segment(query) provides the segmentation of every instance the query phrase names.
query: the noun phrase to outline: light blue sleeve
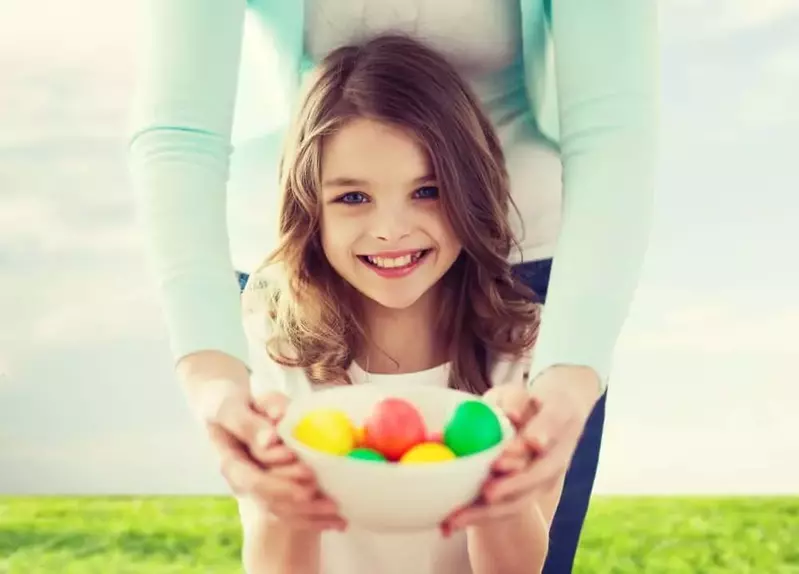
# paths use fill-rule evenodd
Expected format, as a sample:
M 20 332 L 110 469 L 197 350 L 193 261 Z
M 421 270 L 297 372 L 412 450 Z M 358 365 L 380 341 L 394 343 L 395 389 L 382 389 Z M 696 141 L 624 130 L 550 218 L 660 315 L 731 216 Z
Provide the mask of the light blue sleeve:
M 200 350 L 220 350 L 248 364 L 247 345 L 241 320 L 240 293 L 231 260 L 226 217 L 226 183 L 228 178 L 232 127 L 246 4 L 245 0 L 140 0 L 142 12 L 138 52 L 137 88 L 132 111 L 132 130 L 129 152 L 131 178 L 141 225 L 148 247 L 148 258 L 156 277 L 175 359 Z
M 564 188 L 562 226 L 557 244 L 539 338 L 531 369 L 531 378 L 555 364 L 592 366 L 606 386 L 615 346 L 633 298 L 648 243 L 653 210 L 659 79 L 657 8 L 655 0 L 552 0 L 552 20 Z

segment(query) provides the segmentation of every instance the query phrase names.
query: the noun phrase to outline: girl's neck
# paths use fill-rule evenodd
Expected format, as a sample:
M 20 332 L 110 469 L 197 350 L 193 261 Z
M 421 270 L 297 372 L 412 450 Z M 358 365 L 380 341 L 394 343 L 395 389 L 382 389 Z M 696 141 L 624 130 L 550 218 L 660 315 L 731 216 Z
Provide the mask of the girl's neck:
M 437 321 L 438 313 L 438 289 L 431 289 L 411 307 L 399 310 L 384 307 L 371 300 L 364 301 L 364 325 L 367 335 L 362 348 L 356 355 L 356 362 L 367 371 L 374 373 L 396 374 L 417 372 L 429 369 L 446 362 L 448 354 L 446 341 L 438 329 Z

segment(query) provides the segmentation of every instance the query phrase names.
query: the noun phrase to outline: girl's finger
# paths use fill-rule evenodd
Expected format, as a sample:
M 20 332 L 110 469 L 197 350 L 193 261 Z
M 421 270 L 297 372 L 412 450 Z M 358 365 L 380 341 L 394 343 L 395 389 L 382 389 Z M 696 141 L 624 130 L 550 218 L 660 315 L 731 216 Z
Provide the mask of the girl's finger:
M 310 482 L 315 482 L 315 476 L 312 470 L 304 464 L 296 462 L 292 464 L 283 464 L 270 467 L 268 471 L 270 475 L 290 480 L 302 481 L 311 486 Z
M 278 444 L 263 451 L 257 459 L 267 467 L 271 467 L 281 465 L 286 465 L 297 461 L 296 456 L 289 448 L 282 444 Z
M 529 466 L 526 471 L 512 473 L 506 476 L 500 477 L 489 482 L 483 487 L 482 494 L 486 501 L 489 505 L 502 503 L 528 493 L 534 489 L 536 482 L 535 477 L 530 475 Z
M 294 528 L 298 529 L 315 530 L 329 530 L 344 531 L 348 527 L 345 519 L 333 517 L 309 518 L 294 517 L 283 519 Z
M 304 528 L 318 530 L 328 530 L 332 529 L 343 531 L 347 525 L 346 521 L 338 514 L 338 507 L 332 500 L 325 498 L 317 498 L 309 501 L 295 502 L 278 501 L 270 505 L 270 511 L 282 520 L 296 528 Z
M 527 505 L 529 505 L 529 497 L 525 496 L 501 503 L 471 506 L 456 513 L 446 521 L 444 525 L 445 531 L 449 531 L 461 529 L 469 526 L 507 518 L 518 513 Z
M 525 454 L 520 456 L 502 456 L 495 461 L 492 466 L 492 470 L 501 474 L 513 473 L 521 471 L 530 464 L 530 457 Z
M 277 515 L 291 518 L 295 516 L 306 518 L 328 518 L 333 519 L 340 518 L 338 506 L 335 502 L 327 498 L 318 498 L 313 500 L 298 502 L 280 501 L 271 506 L 271 511 Z
M 312 482 L 308 483 L 276 475 L 274 472 L 266 472 L 260 471 L 259 475 L 252 485 L 250 492 L 261 498 L 276 502 L 281 500 L 298 502 L 313 500 L 317 493 L 316 485 Z
M 510 441 L 503 451 L 503 454 L 507 454 L 513 456 L 525 456 L 529 455 L 529 450 L 526 443 L 522 437 L 516 436 Z

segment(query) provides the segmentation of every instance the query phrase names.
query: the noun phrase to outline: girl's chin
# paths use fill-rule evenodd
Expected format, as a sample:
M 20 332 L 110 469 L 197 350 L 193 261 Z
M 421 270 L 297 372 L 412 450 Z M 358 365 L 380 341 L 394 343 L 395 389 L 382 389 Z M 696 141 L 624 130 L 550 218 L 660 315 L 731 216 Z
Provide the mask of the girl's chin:
M 414 288 L 410 286 L 403 289 L 392 289 L 390 293 L 384 290 L 366 289 L 362 289 L 355 285 L 353 286 L 366 301 L 374 303 L 383 308 L 399 311 L 405 310 L 414 307 L 423 299 L 428 299 L 428 296 L 432 296 L 433 286 L 426 286 L 423 288 Z

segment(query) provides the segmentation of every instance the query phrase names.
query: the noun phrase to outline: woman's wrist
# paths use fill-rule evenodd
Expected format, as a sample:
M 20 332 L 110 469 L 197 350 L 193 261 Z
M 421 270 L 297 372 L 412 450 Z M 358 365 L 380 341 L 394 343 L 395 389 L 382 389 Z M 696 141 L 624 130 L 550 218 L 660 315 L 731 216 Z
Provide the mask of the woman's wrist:
M 248 368 L 244 363 L 233 357 L 218 351 L 201 351 L 182 358 L 177 364 L 176 371 L 182 387 L 187 397 L 191 411 L 204 420 L 209 420 L 213 418 L 224 400 L 232 394 L 250 395 L 250 377 Z
M 546 385 L 555 385 L 564 390 L 578 403 L 593 406 L 599 399 L 603 391 L 602 382 L 597 372 L 590 366 L 562 364 L 555 364 L 544 370 L 532 381 L 530 388 L 537 390 Z

